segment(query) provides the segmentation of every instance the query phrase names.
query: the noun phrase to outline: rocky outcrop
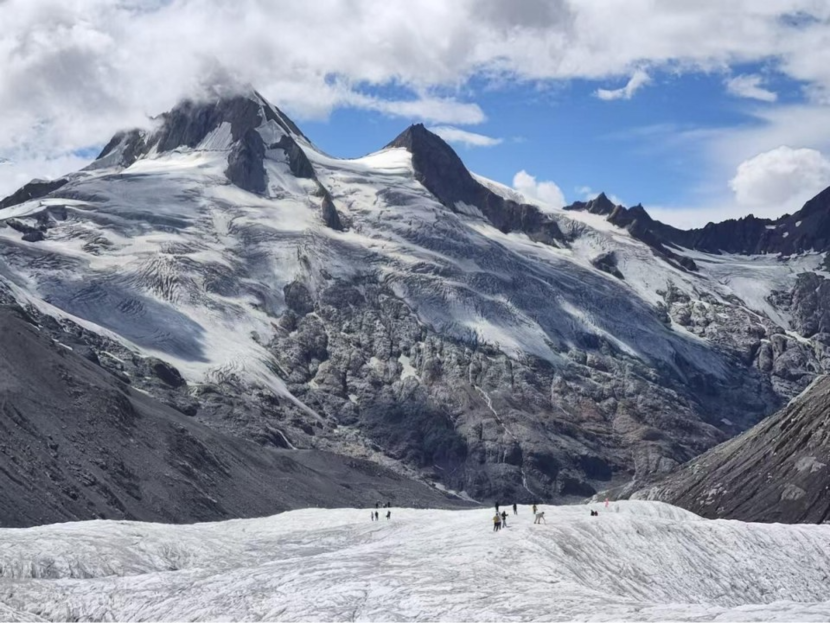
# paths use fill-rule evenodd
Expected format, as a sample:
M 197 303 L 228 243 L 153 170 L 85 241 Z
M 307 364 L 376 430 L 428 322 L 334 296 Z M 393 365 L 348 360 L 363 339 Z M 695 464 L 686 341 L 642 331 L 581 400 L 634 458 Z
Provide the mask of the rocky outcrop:
M 38 180 L 34 180 L 25 185 L 15 192 L 0 201 L 0 210 L 23 203 L 30 200 L 44 197 L 65 185 L 69 180 L 62 178 L 50 181 Z
M 776 302 L 781 308 L 789 311 L 792 317 L 793 327 L 803 337 L 818 337 L 822 343 L 830 344 L 830 281 L 823 276 L 815 273 L 802 273 L 797 276 L 796 284 L 790 292 L 776 294 Z
M 4 222 L 9 227 L 23 234 L 22 240 L 28 242 L 38 242 L 45 239 L 44 231 L 46 227 L 33 227 L 23 222 L 16 219 L 10 219 Z
M 617 207 L 603 192 L 593 199 L 586 202 L 577 201 L 570 205 L 563 208 L 567 211 L 572 210 L 584 211 L 593 214 L 604 215 L 609 216 Z
M 110 141 L 102 150 L 98 156 L 85 170 L 95 170 L 113 166 L 125 168 L 131 166 L 142 155 L 146 153 L 145 134 L 144 130 L 134 129 L 133 130 L 117 132 Z
M 306 179 L 316 179 L 315 173 L 312 165 L 305 153 L 293 138 L 289 135 L 284 135 L 279 141 L 269 146 L 269 149 L 280 149 L 287 155 L 290 170 L 295 177 Z
M 620 279 L 624 279 L 624 276 L 619 269 L 616 254 L 612 251 L 599 254 L 599 255 L 591 259 L 592 265 L 597 268 Z
M 716 447 L 685 465 L 662 481 L 633 495 L 637 499 L 657 499 L 679 505 L 705 517 L 768 522 L 799 522 L 822 523 L 830 520 L 830 376 L 820 378 L 800 396 L 782 410 L 736 438 Z
M 266 150 L 265 145 L 260 135 L 256 130 L 249 128 L 234 144 L 228 158 L 228 167 L 225 172 L 229 180 L 238 187 L 256 194 L 264 194 L 267 187 L 267 178 L 263 162 Z

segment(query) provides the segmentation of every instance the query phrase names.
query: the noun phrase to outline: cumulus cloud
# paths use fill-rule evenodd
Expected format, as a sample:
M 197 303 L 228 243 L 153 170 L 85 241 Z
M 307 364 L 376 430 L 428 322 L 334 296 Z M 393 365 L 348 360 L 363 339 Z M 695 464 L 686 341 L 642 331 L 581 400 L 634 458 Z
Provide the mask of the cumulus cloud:
M 611 90 L 599 88 L 595 91 L 595 95 L 600 99 L 607 101 L 622 99 L 630 100 L 639 89 L 649 83 L 651 79 L 645 71 L 637 70 L 631 77 L 625 86 L 617 89 Z
M 468 131 L 452 126 L 436 126 L 429 129 L 441 137 L 448 142 L 460 144 L 469 147 L 485 147 L 494 146 L 502 143 L 502 139 Z
M 682 228 L 702 227 L 708 223 L 740 218 L 751 214 L 757 217 L 774 219 L 785 213 L 792 213 L 800 209 L 804 203 L 830 185 L 830 159 L 817 150 L 805 148 L 796 149 L 781 146 L 749 158 L 740 164 L 728 184 L 732 195 L 708 200 L 704 205 L 676 206 L 647 206 L 649 213 L 658 220 Z
M 777 99 L 777 94 L 761 86 L 764 81 L 763 77 L 756 74 L 750 74 L 737 76 L 727 80 L 726 85 L 728 92 L 738 97 L 753 99 L 768 102 L 775 102 Z
M 790 206 L 794 200 L 802 202 L 830 185 L 830 160 L 817 150 L 805 148 L 795 149 L 786 146 L 782 146 L 758 155 L 740 164 L 729 185 L 734 193 L 738 204 L 746 206 Z
M 513 181 L 513 188 L 523 194 L 528 200 L 547 208 L 560 209 L 565 205 L 565 197 L 558 185 L 551 181 L 538 181 L 534 176 L 529 174 L 524 169 L 515 174 Z
M 622 89 L 600 89 L 598 97 L 628 98 L 648 81 L 643 68 L 680 72 L 709 71 L 759 61 L 804 84 L 817 104 L 830 92 L 830 4 L 810 0 L 786 0 L 683 3 L 642 0 L 579 3 L 572 0 L 494 0 L 424 1 L 414 10 L 401 3 L 364 0 L 279 3 L 265 0 L 5 0 L 0 3 L 0 84 L 0 157 L 22 162 L 32 153 L 44 160 L 68 156 L 85 146 L 103 144 L 116 129 L 146 123 L 146 118 L 170 108 L 180 97 L 197 92 L 205 74 L 220 65 L 299 119 L 323 118 L 339 107 L 352 107 L 444 125 L 477 124 L 487 117 L 475 101 L 475 86 L 582 79 L 597 81 L 630 79 Z M 796 14 L 810 19 L 783 19 Z

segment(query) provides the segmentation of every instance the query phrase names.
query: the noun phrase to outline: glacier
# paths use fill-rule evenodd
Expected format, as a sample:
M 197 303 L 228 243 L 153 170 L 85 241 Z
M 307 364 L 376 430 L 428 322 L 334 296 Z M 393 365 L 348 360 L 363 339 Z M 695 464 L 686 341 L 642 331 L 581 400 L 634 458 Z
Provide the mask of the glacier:
M 830 616 L 830 526 L 761 524 L 706 519 L 661 502 L 623 501 L 606 504 L 544 507 L 547 524 L 533 525 L 530 507 L 522 505 L 499 533 L 492 532 L 492 508 L 460 511 L 392 508 L 390 520 L 370 521 L 370 509 L 304 509 L 264 518 L 178 526 L 120 521 L 93 521 L 0 531 L 0 617 L 8 621 L 79 620 L 100 621 L 201 620 L 348 621 L 528 621 L 533 620 L 826 621 Z
M 469 173 L 449 145 L 415 125 L 386 147 L 362 158 L 340 159 L 323 153 L 281 112 L 254 93 L 209 102 L 182 102 L 151 129 L 116 135 L 92 166 L 66 176 L 55 189 L 0 210 L 0 300 L 24 306 L 61 342 L 92 350 L 101 367 L 216 431 L 284 448 L 319 449 L 372 460 L 429 483 L 482 501 L 496 496 L 573 501 L 637 480 L 640 485 L 752 426 L 804 389 L 816 375 L 830 371 L 830 333 L 804 335 L 802 317 L 816 307 L 791 295 L 806 274 L 825 282 L 825 252 L 815 249 L 791 256 L 712 253 L 675 246 L 659 251 L 592 209 L 537 210 L 515 191 Z M 175 368 L 187 384 L 174 387 L 146 372 L 150 358 Z M 807 296 L 817 288 L 806 282 L 798 290 Z

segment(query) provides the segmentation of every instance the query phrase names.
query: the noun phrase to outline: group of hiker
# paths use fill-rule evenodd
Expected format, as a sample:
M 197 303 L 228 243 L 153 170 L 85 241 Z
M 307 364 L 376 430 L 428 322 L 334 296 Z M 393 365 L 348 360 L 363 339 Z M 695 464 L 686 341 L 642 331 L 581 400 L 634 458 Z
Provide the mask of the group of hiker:
M 507 517 L 508 515 L 506 511 L 500 511 L 500 504 L 495 502 L 495 514 L 492 519 L 493 523 L 493 531 L 495 532 L 507 527 Z M 539 511 L 537 504 L 535 502 L 532 506 L 532 512 L 534 519 L 534 524 L 546 523 L 544 511 Z M 599 516 L 599 510 L 590 509 L 590 516 Z M 518 512 L 517 506 L 514 502 L 513 507 L 513 514 L 517 516 Z M 608 501 L 606 498 L 606 509 L 608 506 Z
M 380 502 L 376 502 L 375 507 L 376 510 L 370 512 L 370 517 L 372 521 L 379 521 L 379 513 L 377 509 L 383 508 L 387 510 L 386 515 L 386 519 L 389 520 L 391 519 L 391 502 L 385 502 L 382 506 Z
M 493 517 L 493 532 L 497 532 L 503 528 L 507 528 L 507 511 L 503 511 L 499 515 L 499 503 L 496 501 L 496 513 Z M 515 504 L 513 504 L 513 515 L 519 515 L 519 507 Z M 536 506 L 534 503 L 533 508 L 533 512 L 536 513 Z
M 495 532 L 507 527 L 507 520 L 508 514 L 506 510 L 500 510 L 500 505 L 497 501 L 495 504 L 495 514 L 493 517 L 493 531 Z M 386 519 L 391 520 L 391 502 L 382 503 L 376 502 L 374 511 L 370 511 L 370 519 L 378 522 L 380 518 L 379 509 L 386 509 Z M 537 504 L 535 502 L 532 506 L 532 513 L 534 517 L 534 524 L 546 523 L 544 511 L 539 511 Z M 518 515 L 518 507 L 516 503 L 512 504 L 513 515 Z M 590 509 L 590 516 L 599 516 L 599 510 Z M 605 504 L 607 509 L 610 500 L 606 499 Z

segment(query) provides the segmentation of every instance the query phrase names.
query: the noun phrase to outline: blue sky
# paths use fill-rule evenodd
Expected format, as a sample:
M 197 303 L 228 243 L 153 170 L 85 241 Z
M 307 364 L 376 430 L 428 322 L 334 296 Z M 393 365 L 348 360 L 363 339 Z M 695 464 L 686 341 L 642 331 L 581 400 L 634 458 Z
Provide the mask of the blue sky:
M 582 80 L 548 88 L 524 85 L 477 91 L 474 97 L 487 116 L 487 121 L 468 129 L 503 141 L 495 146 L 479 147 L 454 143 L 457 152 L 473 171 L 509 185 L 517 171 L 524 169 L 541 179 L 555 180 L 569 201 L 583 198 L 577 189 L 585 186 L 612 193 L 632 204 L 684 204 L 694 199 L 703 180 L 700 169 L 706 164 L 693 148 L 671 148 L 662 143 L 663 131 L 717 128 L 753 122 L 743 110 L 747 104 L 725 93 L 722 75 L 705 75 L 661 76 L 630 100 L 602 101 L 593 94 L 601 86 L 623 86 L 626 81 L 592 82 Z M 335 156 L 355 157 L 376 149 L 396 136 L 411 121 L 362 110 L 343 109 L 334 111 L 328 120 L 301 122 L 304 130 L 316 144 Z
M 655 72 L 648 84 L 640 88 L 631 99 L 602 100 L 595 94 L 599 88 L 617 89 L 625 86 L 627 80 L 574 80 L 551 85 L 533 84 L 513 84 L 490 88 L 486 85 L 471 86 L 466 95 L 480 106 L 488 119 L 467 129 L 501 141 L 492 146 L 474 146 L 456 141 L 450 141 L 470 170 L 510 186 L 516 173 L 522 169 L 541 180 L 551 180 L 560 187 L 568 204 L 603 191 L 628 205 L 640 203 L 668 210 L 716 203 L 729 193 L 729 181 L 735 171 L 718 169 L 709 160 L 702 137 L 762 126 L 754 113 L 760 109 L 770 109 L 805 102 L 801 84 L 758 64 L 743 64 L 734 68 L 741 75 L 764 76 L 764 87 L 777 95 L 774 103 L 730 94 L 725 85 L 732 73 L 723 71 L 683 73 Z M 320 147 L 332 155 L 355 158 L 375 150 L 391 140 L 412 121 L 372 111 L 348 108 L 334 110 L 327 119 L 301 121 L 305 133 Z M 404 89 L 397 92 L 384 89 L 384 95 L 400 98 L 408 96 Z
M 333 155 L 351 157 L 377 149 L 414 121 L 442 130 L 474 172 L 520 188 L 530 199 L 555 207 L 603 190 L 629 205 L 641 202 L 657 217 L 684 227 L 749 214 L 773 217 L 798 208 L 808 198 L 830 184 L 830 3 L 823 0 L 700 0 L 696 2 L 632 0 L 424 0 L 412 6 L 375 0 L 319 0 L 312 3 L 258 0 L 74 0 L 7 0 L 0 2 L 0 114 L 0 194 L 9 193 L 33 177 L 53 177 L 80 167 L 116 130 L 143 125 L 184 97 L 199 97 L 220 79 L 249 83 L 290 114 L 318 145 Z

